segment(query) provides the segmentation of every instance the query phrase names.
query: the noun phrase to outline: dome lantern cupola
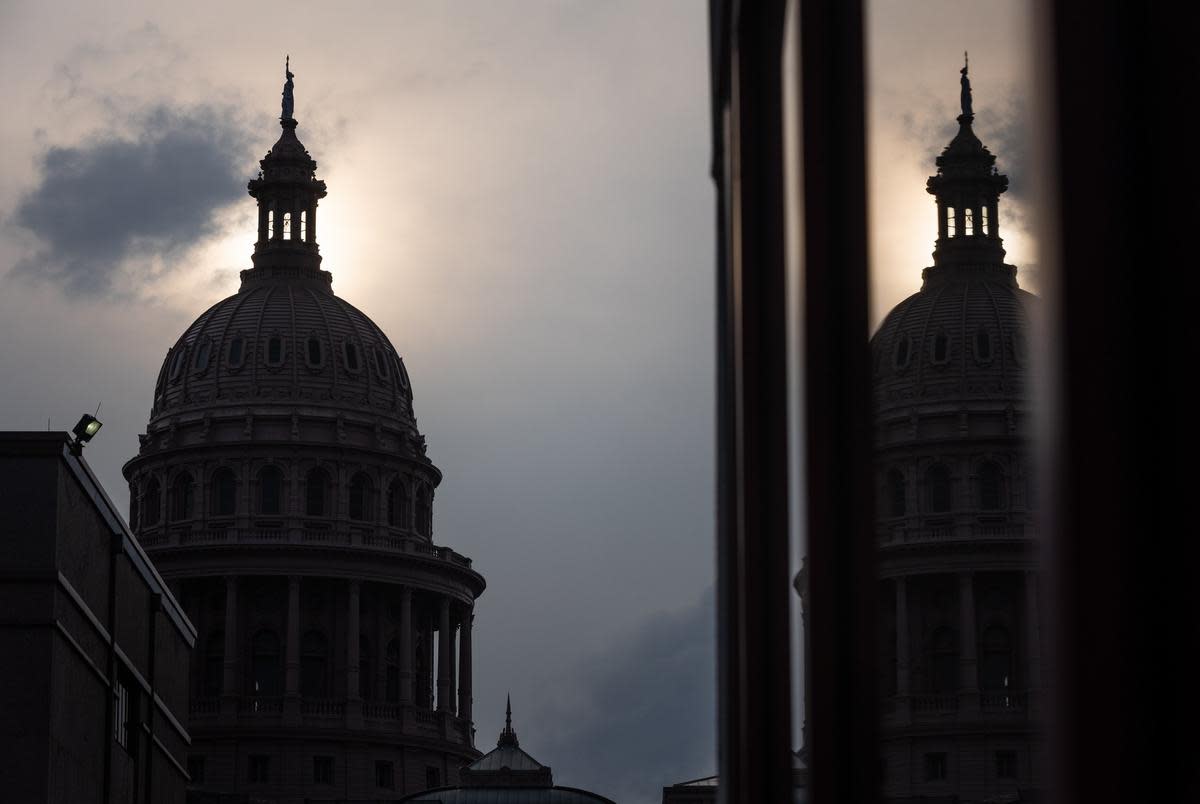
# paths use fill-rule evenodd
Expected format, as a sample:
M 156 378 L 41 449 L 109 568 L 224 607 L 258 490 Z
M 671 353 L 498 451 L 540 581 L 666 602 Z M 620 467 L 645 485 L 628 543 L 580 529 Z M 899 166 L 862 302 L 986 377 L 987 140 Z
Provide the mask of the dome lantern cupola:
M 938 173 L 927 180 L 927 191 L 935 196 L 938 213 L 938 236 L 933 254 L 934 266 L 925 270 L 926 282 L 968 270 L 1015 275 L 1015 269 L 1004 264 L 1005 251 L 999 234 L 998 197 L 1008 188 L 1008 178 L 996 169 L 994 156 L 972 131 L 974 117 L 967 62 L 961 69 L 961 112 L 957 119 L 959 131 L 936 159 Z
M 289 59 L 286 63 L 280 123 L 283 133 L 260 163 L 260 175 L 248 183 L 248 193 L 258 201 L 258 233 L 252 257 L 254 268 L 241 273 L 243 285 L 280 278 L 317 280 L 318 285 L 331 285 L 331 274 L 320 269 L 321 260 L 316 235 L 318 201 L 326 196 L 326 184 L 315 176 L 317 164 L 296 136 L 297 122 L 294 118 L 293 75 Z

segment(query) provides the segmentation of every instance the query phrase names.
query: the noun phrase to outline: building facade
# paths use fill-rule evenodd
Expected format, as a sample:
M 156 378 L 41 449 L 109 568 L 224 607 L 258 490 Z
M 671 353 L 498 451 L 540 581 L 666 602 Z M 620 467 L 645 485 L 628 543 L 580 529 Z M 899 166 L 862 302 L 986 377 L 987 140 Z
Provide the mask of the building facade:
M 318 202 L 327 193 L 313 160 L 296 136 L 292 73 L 287 72 L 279 136 L 248 188 L 258 205 L 257 243 L 238 292 L 202 313 L 169 350 L 155 386 L 152 412 L 137 455 L 126 464 L 132 527 L 198 627 L 188 718 L 194 741 L 189 767 L 195 791 L 281 802 L 342 799 L 381 800 L 456 781 L 459 767 L 473 760 L 471 639 L 474 602 L 486 586 L 469 559 L 433 541 L 433 500 L 442 475 L 428 457 L 412 408 L 412 391 L 403 362 L 384 333 L 367 316 L 334 294 L 317 243 Z
M 13 802 L 71 802 L 81 804 L 184 804 L 189 735 L 185 727 L 189 662 L 196 631 L 65 432 L 8 432 L 0 434 L 0 671 L 0 749 L 0 799 Z
M 1005 264 L 997 204 L 1009 181 L 995 168 L 995 158 L 974 134 L 971 89 L 964 65 L 958 133 L 936 160 L 938 171 L 926 184 L 936 201 L 939 227 L 932 265 L 924 270 L 922 289 L 892 309 L 871 341 L 878 481 L 877 526 L 881 613 L 882 788 L 885 798 L 956 797 L 960 801 L 1027 800 L 1044 787 L 1040 692 L 1042 671 L 1039 610 L 1027 328 L 1037 298 L 1018 287 L 1015 267 Z

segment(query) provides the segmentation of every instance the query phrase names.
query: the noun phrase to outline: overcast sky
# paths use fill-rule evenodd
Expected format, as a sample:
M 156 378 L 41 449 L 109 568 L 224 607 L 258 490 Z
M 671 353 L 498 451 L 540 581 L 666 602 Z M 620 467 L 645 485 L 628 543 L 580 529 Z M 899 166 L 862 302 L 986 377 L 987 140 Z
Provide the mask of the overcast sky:
M 105 427 L 86 454 L 119 506 L 127 504 L 120 465 L 134 454 L 149 413 L 153 382 L 167 349 L 198 313 L 235 290 L 254 238 L 254 205 L 244 186 L 276 137 L 284 53 L 292 54 L 298 131 L 330 189 L 322 207 L 321 246 L 336 292 L 373 317 L 406 361 L 430 455 L 445 474 L 435 509 L 436 540 L 472 557 L 490 585 L 476 608 L 475 690 L 478 743 L 486 751 L 502 725 L 505 693 L 511 690 L 521 745 L 555 769 L 556 780 L 636 804 L 659 800 L 662 785 L 713 772 L 713 191 L 710 183 L 706 8 L 702 2 L 386 3 L 56 3 L 7 1 L 0 10 L 0 373 L 0 429 L 66 429 L 101 402 Z M 935 231 L 933 204 L 923 187 L 936 155 L 954 133 L 962 50 L 970 49 L 978 132 L 1012 180 L 1001 218 L 1010 259 L 1033 290 L 1038 255 L 1026 232 L 1028 39 L 1021 5 L 989 2 L 878 2 L 870 15 L 871 243 L 875 281 L 872 321 L 918 287 Z

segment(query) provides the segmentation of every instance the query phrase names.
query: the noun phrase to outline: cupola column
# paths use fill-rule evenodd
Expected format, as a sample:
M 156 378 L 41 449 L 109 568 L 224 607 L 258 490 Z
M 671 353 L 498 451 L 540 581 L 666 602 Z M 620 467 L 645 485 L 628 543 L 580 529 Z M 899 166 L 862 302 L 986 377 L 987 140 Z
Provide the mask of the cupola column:
M 412 598 L 412 587 L 404 586 L 400 592 L 400 666 L 399 670 L 400 684 L 399 698 L 402 703 L 409 704 L 413 703 L 413 663 Z
M 224 622 L 224 654 L 222 688 L 222 702 L 221 707 L 223 715 L 232 716 L 236 711 L 236 697 L 238 693 L 238 677 L 239 665 L 238 648 L 239 644 L 238 633 L 238 576 L 228 576 L 225 580 L 225 589 L 226 593 Z
M 440 600 L 440 612 L 438 642 L 439 655 L 437 673 L 437 711 L 449 710 L 450 686 L 449 667 L 452 661 L 450 649 L 452 641 L 449 637 L 450 627 L 450 599 L 444 596 Z
M 968 571 L 959 573 L 960 623 L 960 710 L 977 711 L 979 706 L 978 693 L 978 669 L 976 627 L 976 615 L 974 597 L 974 574 Z
M 473 611 L 470 607 L 464 610 L 462 621 L 459 650 L 459 670 L 458 715 L 470 724 L 472 717 L 472 641 Z M 471 738 L 468 729 L 468 742 Z

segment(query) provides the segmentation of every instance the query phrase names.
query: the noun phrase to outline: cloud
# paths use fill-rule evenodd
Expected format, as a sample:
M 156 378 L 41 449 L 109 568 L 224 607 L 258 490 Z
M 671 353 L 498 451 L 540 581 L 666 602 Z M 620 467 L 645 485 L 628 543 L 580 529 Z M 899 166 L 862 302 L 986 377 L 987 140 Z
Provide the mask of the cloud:
M 50 146 L 39 156 L 37 184 L 18 201 L 11 222 L 38 237 L 42 249 L 16 263 L 14 273 L 59 284 L 70 296 L 113 296 L 119 276 L 133 264 L 152 263 L 161 271 L 176 271 L 184 262 L 181 258 L 194 246 L 218 231 L 218 214 L 226 205 L 243 200 L 248 172 L 246 125 L 231 108 L 211 106 L 174 108 L 161 103 L 129 116 L 130 134 L 98 134 L 75 144 Z
M 661 800 L 661 787 L 716 772 L 715 633 L 714 595 L 711 586 L 696 604 L 678 612 L 661 615 L 629 634 L 627 639 L 577 665 L 569 690 L 558 690 L 560 700 L 540 705 L 535 719 L 544 736 L 526 746 L 534 756 L 552 766 L 556 784 L 589 789 L 625 804 L 647 804 Z

